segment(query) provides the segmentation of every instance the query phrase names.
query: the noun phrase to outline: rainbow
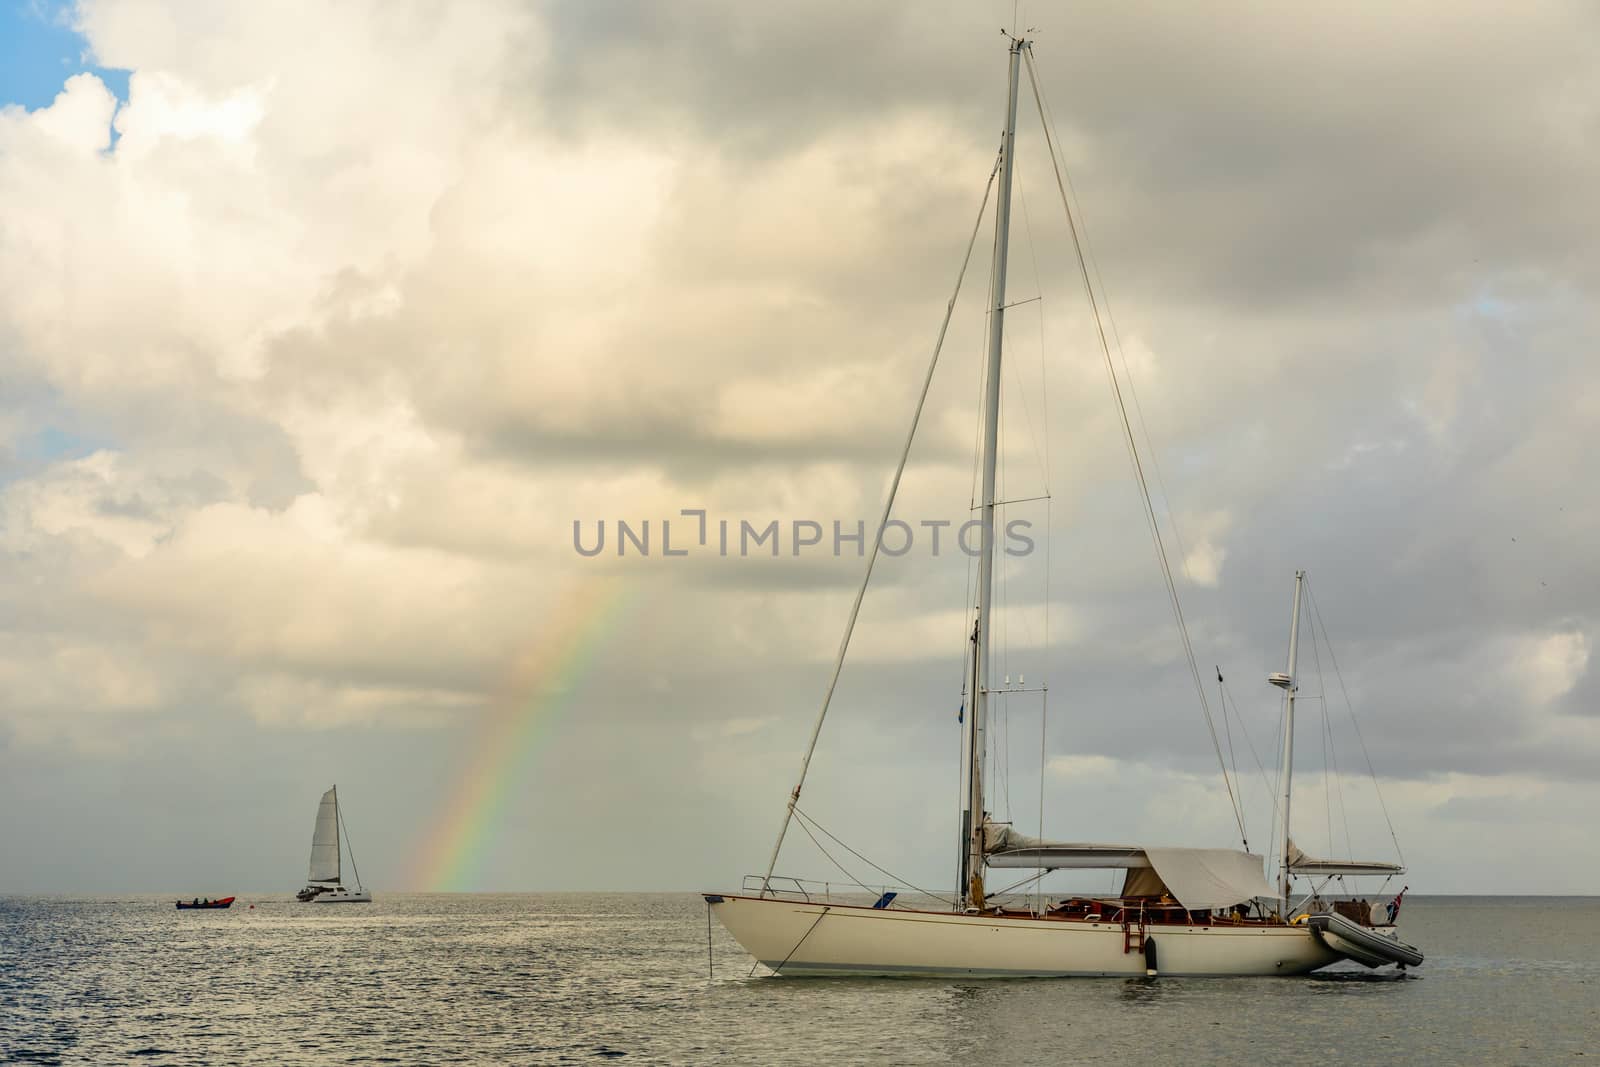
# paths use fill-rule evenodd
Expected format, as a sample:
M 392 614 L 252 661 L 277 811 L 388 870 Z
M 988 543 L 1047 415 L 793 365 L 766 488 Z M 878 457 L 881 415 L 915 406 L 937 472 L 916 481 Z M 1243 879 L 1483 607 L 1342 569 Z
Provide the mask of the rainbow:
M 505 679 L 479 720 L 469 756 L 449 793 L 450 798 L 419 852 L 410 884 L 432 891 L 461 891 L 474 889 L 504 816 L 511 786 L 519 779 L 570 703 L 625 599 L 625 585 L 614 577 L 583 580 L 567 591 L 545 615 L 543 630 L 508 666 Z

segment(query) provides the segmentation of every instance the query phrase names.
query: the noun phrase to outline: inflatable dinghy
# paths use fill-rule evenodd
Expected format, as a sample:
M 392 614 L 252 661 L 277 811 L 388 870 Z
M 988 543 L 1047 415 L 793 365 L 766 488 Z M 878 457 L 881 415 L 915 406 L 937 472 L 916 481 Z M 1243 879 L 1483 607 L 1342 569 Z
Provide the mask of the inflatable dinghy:
M 1415 947 L 1401 941 L 1397 937 L 1360 924 L 1338 913 L 1327 912 L 1313 915 L 1306 920 L 1320 940 L 1330 949 L 1370 968 L 1375 968 L 1393 963 L 1403 968 L 1421 964 L 1424 958 L 1423 953 Z

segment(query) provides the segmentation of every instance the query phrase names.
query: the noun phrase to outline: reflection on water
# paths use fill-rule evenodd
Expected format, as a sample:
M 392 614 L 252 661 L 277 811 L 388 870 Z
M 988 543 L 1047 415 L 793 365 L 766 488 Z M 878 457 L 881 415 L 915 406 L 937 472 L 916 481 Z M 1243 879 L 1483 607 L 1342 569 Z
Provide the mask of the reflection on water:
M 1174 993 L 1178 988 L 1179 979 L 1163 979 L 1159 977 L 1135 978 L 1122 980 L 1118 999 L 1125 1003 L 1136 1004 L 1153 1004 Z
M 745 978 L 752 962 L 718 926 L 711 932 L 716 978 L 708 980 L 704 903 L 694 895 L 384 895 L 373 905 L 340 909 L 297 904 L 283 896 L 242 895 L 232 912 L 176 912 L 169 899 L 0 900 L 0 1063 L 320 1064 L 330 1062 L 553 1063 L 624 1059 L 644 1063 L 1118 1063 L 1300 1062 L 1328 1058 L 1405 1063 L 1541 1063 L 1592 1053 L 1600 1017 L 1600 901 L 1407 899 L 1406 936 L 1429 952 L 1428 962 L 1409 976 L 1346 965 L 1307 978 L 995 980 Z
M 1414 973 L 1394 968 L 1385 968 L 1374 970 L 1331 970 L 1313 973 L 1305 976 L 1305 980 L 1313 982 L 1342 984 L 1383 983 L 1412 980 L 1420 976 Z

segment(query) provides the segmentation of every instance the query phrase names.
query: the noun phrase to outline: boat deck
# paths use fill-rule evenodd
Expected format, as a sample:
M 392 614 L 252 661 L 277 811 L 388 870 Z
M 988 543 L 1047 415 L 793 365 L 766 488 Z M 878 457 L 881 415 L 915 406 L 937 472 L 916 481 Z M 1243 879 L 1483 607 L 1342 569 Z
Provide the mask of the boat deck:
M 1000 904 L 985 910 L 983 914 L 1008 919 L 1110 924 L 1150 927 L 1161 926 L 1213 927 L 1281 927 L 1289 924 L 1275 912 L 1253 912 L 1246 908 L 1199 910 L 1186 908 L 1169 898 L 1113 897 L 1070 897 L 1051 905 L 1043 911 Z M 1376 921 L 1376 908 L 1364 901 L 1336 900 L 1332 901 L 1314 900 L 1299 910 L 1308 913 L 1330 910 L 1366 928 L 1384 928 L 1392 925 Z M 854 901 L 841 901 L 830 895 L 823 899 L 804 893 L 773 890 L 767 895 L 807 903 L 823 903 L 835 908 L 857 908 L 873 910 L 872 906 Z M 948 914 L 949 910 L 894 903 L 891 910 L 936 915 Z
M 1244 910 L 1224 911 L 1187 909 L 1175 901 L 1152 898 L 1126 898 L 1097 897 L 1093 898 L 1070 898 L 1050 907 L 1041 915 L 1027 909 L 1001 908 L 999 914 L 1085 922 L 1141 922 L 1147 925 L 1282 925 L 1282 920 L 1273 916 L 1249 915 Z

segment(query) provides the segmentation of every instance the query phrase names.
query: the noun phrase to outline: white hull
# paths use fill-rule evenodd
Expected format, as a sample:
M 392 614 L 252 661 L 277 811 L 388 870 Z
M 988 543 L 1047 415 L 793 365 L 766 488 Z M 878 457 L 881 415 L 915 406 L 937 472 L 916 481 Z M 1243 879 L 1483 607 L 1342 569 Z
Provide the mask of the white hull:
M 310 902 L 318 904 L 357 903 L 372 903 L 372 897 L 370 893 L 363 890 L 353 892 L 341 889 L 322 893 L 313 898 Z
M 711 897 L 709 905 L 736 940 L 765 966 L 787 975 L 907 975 L 953 977 L 1145 976 L 1147 960 L 1138 947 L 1126 952 L 1124 928 L 1118 923 L 914 911 L 731 896 Z M 1155 942 L 1158 974 L 1176 976 L 1260 976 L 1305 974 L 1341 958 L 1321 943 L 1306 926 L 1157 926 L 1146 931 Z

